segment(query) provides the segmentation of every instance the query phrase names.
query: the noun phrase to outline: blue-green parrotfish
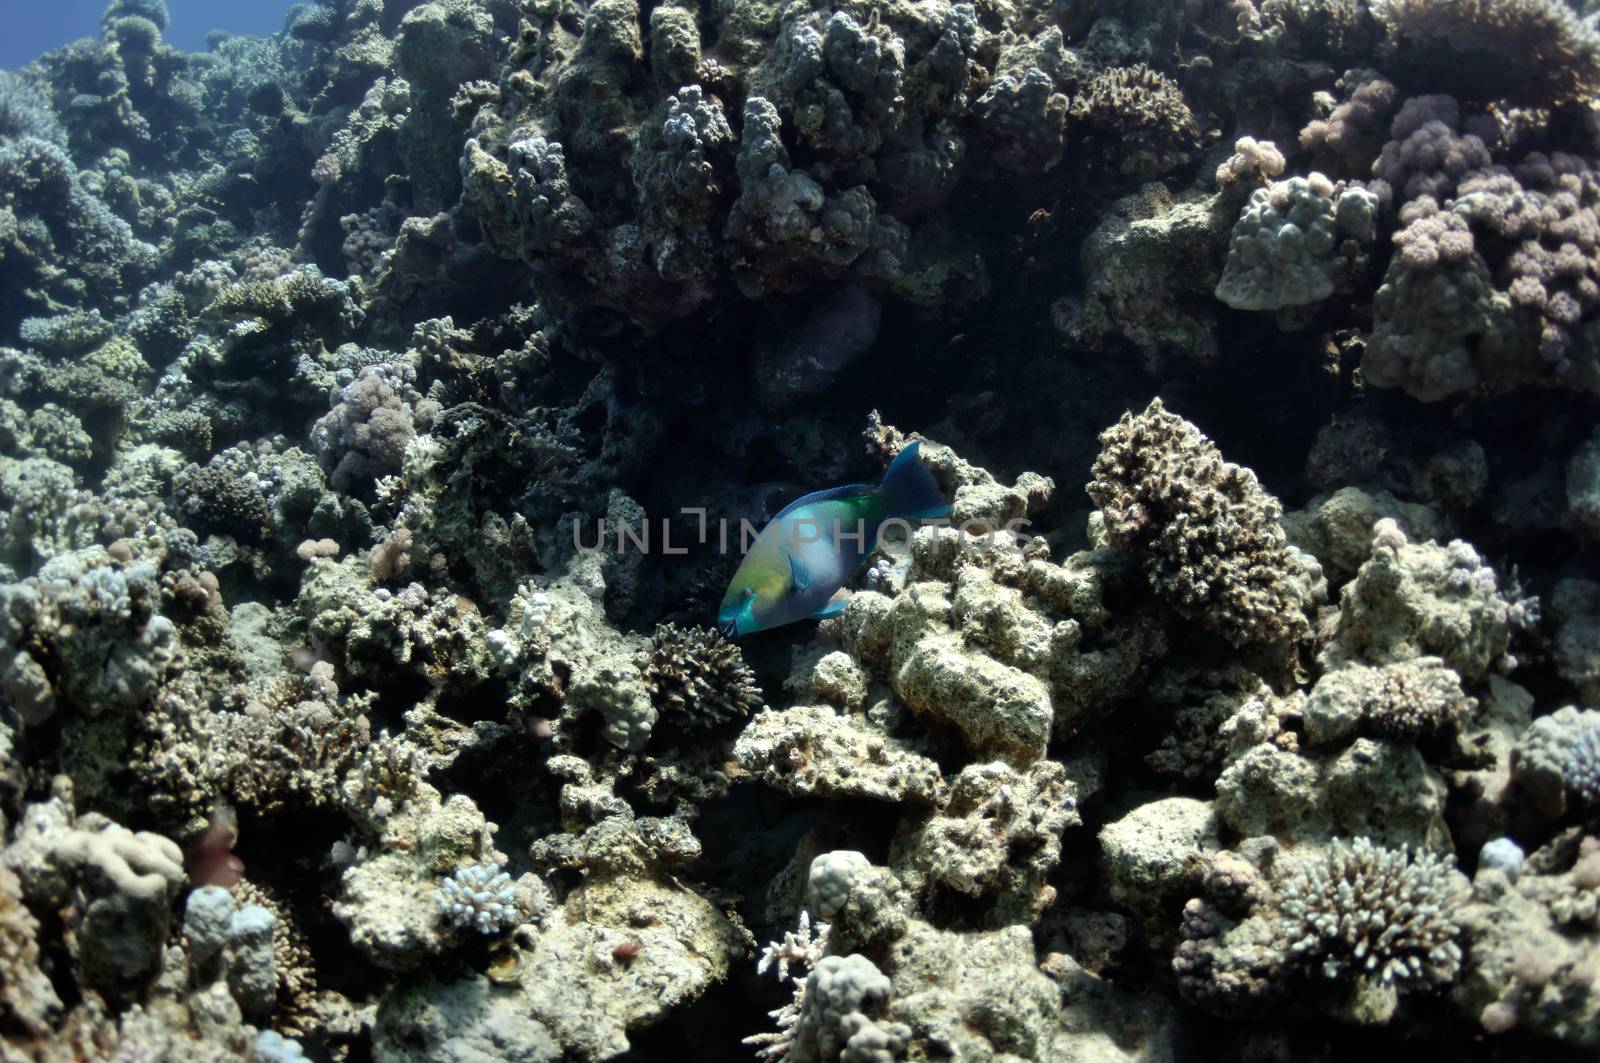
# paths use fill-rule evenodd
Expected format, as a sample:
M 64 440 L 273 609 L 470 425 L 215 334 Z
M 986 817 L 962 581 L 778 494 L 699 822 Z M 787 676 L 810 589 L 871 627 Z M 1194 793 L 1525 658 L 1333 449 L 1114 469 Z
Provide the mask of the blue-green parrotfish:
M 763 528 L 744 557 L 724 597 L 718 616 L 719 630 L 731 637 L 770 629 L 805 619 L 833 616 L 844 608 L 845 598 L 837 593 L 875 547 L 887 522 L 898 520 L 908 523 L 947 516 L 950 508 L 918 455 L 919 440 L 905 446 L 889 466 L 879 484 L 852 484 L 811 493 L 791 502 Z

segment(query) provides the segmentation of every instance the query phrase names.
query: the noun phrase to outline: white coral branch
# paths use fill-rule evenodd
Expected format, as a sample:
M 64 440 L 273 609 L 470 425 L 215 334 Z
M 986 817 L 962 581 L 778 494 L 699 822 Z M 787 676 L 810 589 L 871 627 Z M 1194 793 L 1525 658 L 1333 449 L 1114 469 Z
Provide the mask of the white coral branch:
M 786 932 L 782 941 L 768 944 L 758 962 L 758 974 L 763 974 L 775 966 L 779 980 L 788 978 L 791 964 L 808 968 L 813 967 L 826 950 L 830 928 L 828 923 L 818 922 L 813 927 L 808 911 L 801 910 L 796 931 Z

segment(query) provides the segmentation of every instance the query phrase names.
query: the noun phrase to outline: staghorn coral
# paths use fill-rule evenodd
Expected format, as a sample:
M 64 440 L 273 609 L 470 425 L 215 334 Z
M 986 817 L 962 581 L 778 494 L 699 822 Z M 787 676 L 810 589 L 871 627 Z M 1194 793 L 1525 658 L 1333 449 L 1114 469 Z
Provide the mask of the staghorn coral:
M 768 943 L 757 963 L 757 974 L 764 974 L 770 968 L 779 980 L 789 979 L 790 966 L 809 968 L 814 966 L 828 946 L 829 925 L 822 922 L 812 923 L 809 911 L 801 910 L 795 931 L 786 931 L 781 942 Z

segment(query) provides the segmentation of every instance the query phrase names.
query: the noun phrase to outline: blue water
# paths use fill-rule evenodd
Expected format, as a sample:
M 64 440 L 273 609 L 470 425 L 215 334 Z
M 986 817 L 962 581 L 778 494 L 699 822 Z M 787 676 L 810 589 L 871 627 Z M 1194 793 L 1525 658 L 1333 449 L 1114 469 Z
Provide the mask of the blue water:
M 99 18 L 109 0 L 0 0 L 0 68 L 16 69 L 43 53 L 83 36 L 98 36 Z M 269 35 L 281 30 L 289 0 L 167 0 L 172 19 L 164 39 L 187 51 L 204 51 L 206 35 L 215 28 L 242 34 Z

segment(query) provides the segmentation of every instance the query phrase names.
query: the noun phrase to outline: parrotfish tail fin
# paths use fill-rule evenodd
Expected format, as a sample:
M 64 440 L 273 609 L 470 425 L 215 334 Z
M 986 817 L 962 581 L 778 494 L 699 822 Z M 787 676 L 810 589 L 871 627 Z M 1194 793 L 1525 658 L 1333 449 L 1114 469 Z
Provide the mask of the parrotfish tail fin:
M 909 443 L 901 450 L 886 471 L 879 489 L 880 509 L 885 519 L 898 517 L 907 520 L 933 519 L 948 515 L 951 507 L 942 496 L 932 475 L 919 458 L 920 440 Z
M 825 619 L 842 613 L 851 596 L 849 589 L 841 588 L 824 604 L 822 608 L 812 614 L 810 619 Z

